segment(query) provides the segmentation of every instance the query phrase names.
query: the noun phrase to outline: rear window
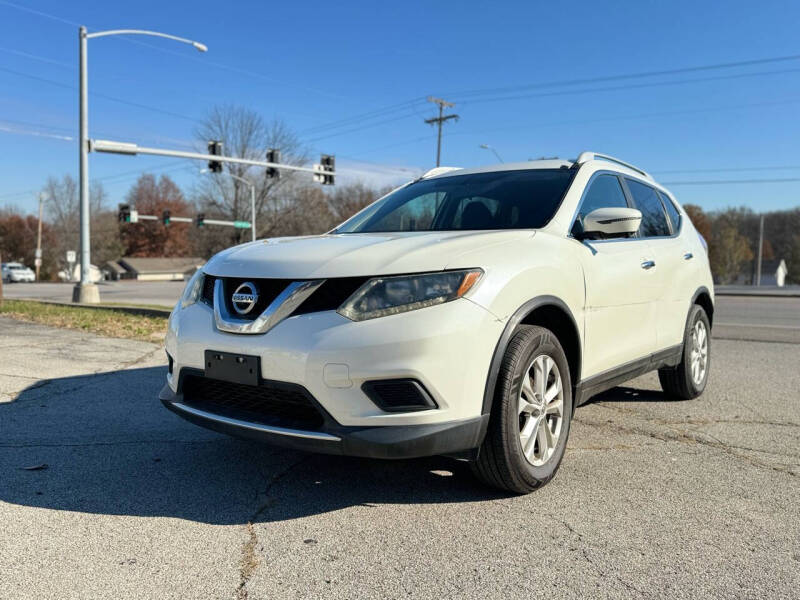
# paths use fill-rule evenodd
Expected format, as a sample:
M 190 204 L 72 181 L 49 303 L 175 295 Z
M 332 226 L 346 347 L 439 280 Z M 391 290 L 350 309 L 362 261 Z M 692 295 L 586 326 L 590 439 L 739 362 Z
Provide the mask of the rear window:
M 642 214 L 642 219 L 638 233 L 639 237 L 647 237 L 670 236 L 670 231 L 661 201 L 655 189 L 649 186 L 630 179 L 626 179 L 629 188 L 634 200 L 635 206 Z
M 558 208 L 575 172 L 569 169 L 534 169 L 457 175 L 417 181 L 388 195 L 341 225 L 335 232 L 340 233 L 514 229 L 540 228 L 550 221 Z

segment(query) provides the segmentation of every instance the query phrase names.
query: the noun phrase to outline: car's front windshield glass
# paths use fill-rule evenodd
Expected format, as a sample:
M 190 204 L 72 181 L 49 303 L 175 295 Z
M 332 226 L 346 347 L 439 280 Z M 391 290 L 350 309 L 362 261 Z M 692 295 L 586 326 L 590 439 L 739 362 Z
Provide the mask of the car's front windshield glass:
M 574 174 L 574 170 L 564 169 L 538 169 L 502 171 L 450 176 L 416 181 L 388 195 L 356 215 L 337 228 L 333 233 L 359 233 L 382 232 L 483 230 L 540 228 L 550 221 L 561 202 Z

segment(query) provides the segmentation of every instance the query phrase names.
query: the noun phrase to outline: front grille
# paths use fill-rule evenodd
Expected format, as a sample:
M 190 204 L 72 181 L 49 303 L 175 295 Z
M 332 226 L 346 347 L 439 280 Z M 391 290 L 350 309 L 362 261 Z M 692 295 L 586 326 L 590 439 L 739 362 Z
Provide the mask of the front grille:
M 304 314 L 321 311 L 331 310 L 335 310 L 343 303 L 360 287 L 370 278 L 368 277 L 347 277 L 343 278 L 335 278 L 327 280 L 308 298 L 293 312 L 293 315 Z
M 209 378 L 199 375 L 187 375 L 182 379 L 181 388 L 184 403 L 205 411 L 242 420 L 270 425 L 305 430 L 317 430 L 324 424 L 323 416 L 311 400 L 309 394 L 302 386 L 280 382 L 266 381 L 257 386 L 238 384 Z
M 257 318 L 282 291 L 295 280 L 256 278 L 249 279 L 237 278 L 222 278 L 224 301 L 229 312 L 237 318 L 253 320 Z M 291 316 L 330 310 L 335 310 L 361 286 L 367 281 L 370 277 L 344 277 L 328 279 L 293 312 Z M 233 310 L 231 299 L 232 294 L 240 285 L 247 281 L 252 282 L 256 286 L 259 297 L 255 306 L 246 315 L 240 315 Z M 214 299 L 214 288 L 217 277 L 206 274 L 204 281 L 202 293 L 202 301 L 213 307 Z
M 209 305 L 213 307 L 214 293 L 214 288 L 216 277 L 209 275 L 204 275 L 203 288 L 201 297 L 202 301 Z

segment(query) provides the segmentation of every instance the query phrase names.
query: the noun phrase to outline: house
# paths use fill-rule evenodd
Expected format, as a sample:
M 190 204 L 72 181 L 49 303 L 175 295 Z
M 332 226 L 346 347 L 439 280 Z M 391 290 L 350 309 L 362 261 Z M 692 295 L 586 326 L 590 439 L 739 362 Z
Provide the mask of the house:
M 760 284 L 763 286 L 774 286 L 783 287 L 785 284 L 785 280 L 788 270 L 785 260 L 781 259 L 769 260 L 762 261 L 761 277 Z
M 185 280 L 187 273 L 191 274 L 207 261 L 198 257 L 181 257 L 177 258 L 157 257 L 148 258 L 142 257 L 124 257 L 113 263 L 104 265 L 104 270 L 110 278 L 127 279 L 133 279 L 145 281 L 158 281 Z

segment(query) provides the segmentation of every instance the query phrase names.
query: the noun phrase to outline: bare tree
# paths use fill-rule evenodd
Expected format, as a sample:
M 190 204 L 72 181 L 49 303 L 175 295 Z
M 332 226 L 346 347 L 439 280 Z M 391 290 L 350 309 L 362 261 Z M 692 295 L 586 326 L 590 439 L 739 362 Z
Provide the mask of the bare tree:
M 271 148 L 280 150 L 282 163 L 301 165 L 308 162 L 308 153 L 294 132 L 283 121 L 276 119 L 265 121 L 256 111 L 239 106 L 221 105 L 213 107 L 195 133 L 198 140 L 204 145 L 211 140 L 222 140 L 224 155 L 261 160 L 265 160 L 266 151 Z M 279 178 L 268 179 L 263 169 L 244 165 L 223 163 L 224 172 L 247 179 L 256 185 L 256 212 L 259 237 L 273 231 L 279 221 L 289 218 L 290 203 L 287 197 L 299 178 L 296 174 L 289 171 L 281 171 Z M 250 216 L 250 188 L 237 180 L 222 174 L 207 173 L 201 182 L 195 194 L 198 210 L 207 211 L 231 220 L 248 220 Z M 228 233 L 228 245 L 242 241 L 245 232 L 235 230 Z
M 65 265 L 65 255 L 67 250 L 77 251 L 80 245 L 79 234 L 79 204 L 77 183 L 73 177 L 67 174 L 60 179 L 49 177 L 43 188 L 49 221 L 52 225 L 56 254 L 59 264 Z M 107 260 L 120 257 L 122 247 L 119 238 L 119 233 L 111 212 L 107 208 L 107 193 L 100 182 L 94 181 L 90 184 L 91 253 L 94 264 L 101 264 Z

